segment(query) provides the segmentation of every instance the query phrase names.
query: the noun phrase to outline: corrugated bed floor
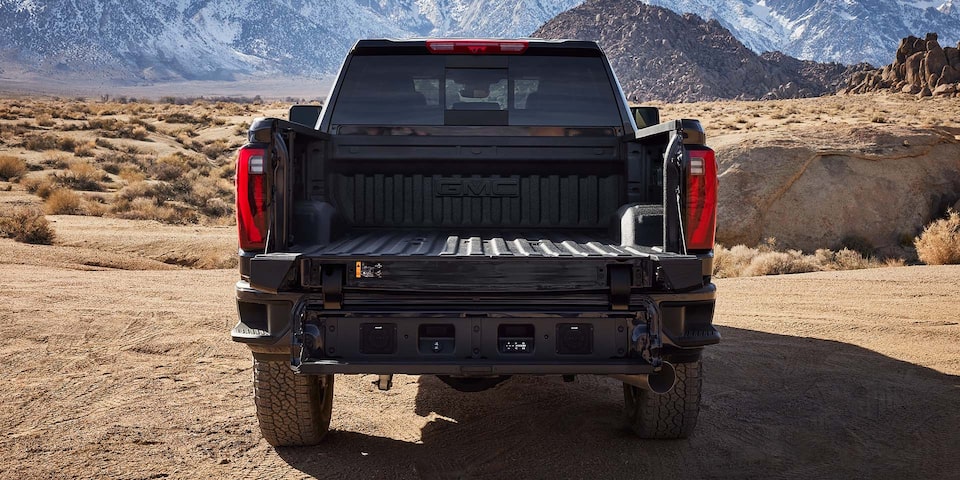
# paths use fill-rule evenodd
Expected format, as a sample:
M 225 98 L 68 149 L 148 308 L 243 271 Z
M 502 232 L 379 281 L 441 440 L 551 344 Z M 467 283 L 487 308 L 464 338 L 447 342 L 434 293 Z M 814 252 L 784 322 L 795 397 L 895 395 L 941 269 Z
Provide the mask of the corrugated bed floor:
M 331 244 L 306 253 L 310 255 L 321 256 L 473 256 L 500 257 L 506 256 L 527 257 L 636 257 L 659 253 L 647 247 L 621 246 L 611 242 L 598 233 L 533 233 L 505 235 L 493 234 L 470 236 L 436 232 L 382 231 L 355 232 Z

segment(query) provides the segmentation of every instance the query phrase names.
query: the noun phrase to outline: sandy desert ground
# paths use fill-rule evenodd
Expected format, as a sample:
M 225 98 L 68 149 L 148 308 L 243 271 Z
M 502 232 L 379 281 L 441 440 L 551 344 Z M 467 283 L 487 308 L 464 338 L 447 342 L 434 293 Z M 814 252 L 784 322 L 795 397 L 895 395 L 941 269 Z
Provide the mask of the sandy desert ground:
M 390 392 L 377 392 L 371 376 L 337 376 L 332 431 L 323 446 L 275 450 L 260 438 L 253 407 L 251 359 L 244 346 L 230 342 L 229 330 L 235 321 L 234 269 L 210 269 L 234 263 L 235 234 L 227 211 L 184 226 L 135 219 L 116 202 L 127 191 L 162 182 L 156 166 L 189 158 L 190 174 L 209 191 L 225 182 L 245 121 L 258 114 L 282 115 L 286 106 L 125 104 L 20 100 L 0 101 L 0 154 L 24 159 L 29 169 L 24 179 L 67 174 L 75 163 L 121 172 L 102 175 L 100 191 L 80 191 L 84 207 L 99 207 L 99 215 L 47 215 L 56 235 L 53 245 L 28 245 L 0 238 L 0 451 L 0 478 L 432 478 L 960 478 L 960 266 L 919 266 L 767 277 L 721 279 L 717 318 L 725 340 L 705 354 L 706 378 L 700 424 L 693 437 L 680 441 L 637 441 L 623 424 L 621 386 L 609 378 L 582 376 L 570 384 L 553 377 L 515 378 L 490 391 L 474 394 L 457 393 L 432 377 L 399 376 Z M 729 102 L 663 106 L 665 119 L 699 111 L 713 137 L 760 130 L 815 138 L 825 125 L 872 124 L 960 133 L 955 114 L 959 100 L 920 101 L 898 96 L 842 96 L 783 102 Z M 20 181 L 0 182 L 0 208 L 49 206 Z M 29 149 L 22 144 L 24 136 L 48 135 L 74 139 L 75 149 Z M 138 141 L 112 130 L 135 122 L 147 129 Z M 79 118 L 50 117 L 55 111 L 72 112 Z M 173 115 L 202 122 L 181 124 Z M 176 208 L 202 208 L 176 202 Z
M 184 269 L 158 262 L 165 270 L 137 264 L 109 265 L 97 248 L 22 245 L 0 239 L 0 405 L 0 478 L 378 478 L 960 478 L 960 376 L 960 266 L 908 267 L 721 280 L 717 319 L 725 340 L 705 354 L 707 376 L 698 431 L 683 441 L 639 441 L 623 426 L 621 386 L 609 378 L 582 376 L 571 384 L 552 377 L 515 378 L 490 391 L 470 395 L 453 391 L 432 377 L 400 376 L 389 393 L 375 390 L 372 376 L 338 376 L 332 430 L 323 446 L 273 450 L 259 435 L 252 400 L 251 361 L 245 347 L 228 340 L 234 314 L 232 285 L 236 271 Z M 78 231 L 57 216 L 61 233 Z M 231 240 L 229 229 L 210 234 Z M 64 258 L 63 248 L 81 252 Z

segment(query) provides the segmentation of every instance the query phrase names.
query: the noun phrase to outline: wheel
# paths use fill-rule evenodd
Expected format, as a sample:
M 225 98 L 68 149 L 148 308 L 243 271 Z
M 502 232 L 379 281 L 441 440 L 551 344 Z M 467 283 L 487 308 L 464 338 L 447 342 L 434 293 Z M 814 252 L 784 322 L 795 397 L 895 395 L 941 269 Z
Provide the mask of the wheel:
M 288 363 L 280 361 L 261 361 L 254 359 L 254 393 L 257 417 L 263 437 L 272 446 L 303 446 L 314 445 L 320 442 L 328 431 L 332 412 L 334 375 L 316 376 L 298 375 L 293 372 Z
M 659 394 L 627 384 L 623 384 L 625 403 L 625 412 L 631 428 L 639 437 L 649 439 L 665 439 L 686 438 L 692 433 L 696 425 L 700 407 L 702 380 L 702 364 L 699 360 L 692 363 L 684 363 L 676 364 L 676 382 L 673 389 L 664 394 Z

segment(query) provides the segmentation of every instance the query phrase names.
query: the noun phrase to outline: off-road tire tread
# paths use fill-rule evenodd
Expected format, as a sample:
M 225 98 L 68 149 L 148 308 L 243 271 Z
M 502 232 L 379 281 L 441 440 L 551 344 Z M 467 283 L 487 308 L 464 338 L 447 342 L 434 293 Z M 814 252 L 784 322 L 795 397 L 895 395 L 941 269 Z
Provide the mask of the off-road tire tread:
M 328 431 L 331 418 L 333 394 L 333 375 L 319 376 L 297 375 L 291 369 L 288 363 L 276 361 L 262 361 L 254 359 L 254 396 L 257 416 L 262 435 L 269 444 L 275 446 L 308 446 L 318 444 Z
M 687 438 L 695 429 L 699 413 L 703 378 L 702 364 L 699 360 L 695 362 L 676 364 L 676 384 L 672 390 L 664 394 L 657 394 L 650 391 L 624 384 L 624 390 L 626 413 L 631 428 L 639 437 L 647 439 L 670 439 Z

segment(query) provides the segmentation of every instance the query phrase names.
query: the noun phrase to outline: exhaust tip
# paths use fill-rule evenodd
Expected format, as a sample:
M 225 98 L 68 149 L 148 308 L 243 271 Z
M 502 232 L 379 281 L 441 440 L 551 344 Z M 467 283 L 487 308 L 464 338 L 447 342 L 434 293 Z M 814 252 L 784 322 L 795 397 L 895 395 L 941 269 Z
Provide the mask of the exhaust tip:
M 662 362 L 660 371 L 649 375 L 647 379 L 647 383 L 651 391 L 657 394 L 664 394 L 672 390 L 676 382 L 676 371 L 674 366 L 667 361 Z

